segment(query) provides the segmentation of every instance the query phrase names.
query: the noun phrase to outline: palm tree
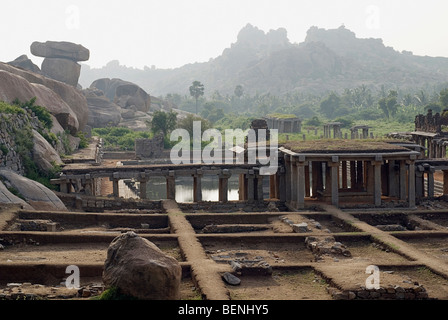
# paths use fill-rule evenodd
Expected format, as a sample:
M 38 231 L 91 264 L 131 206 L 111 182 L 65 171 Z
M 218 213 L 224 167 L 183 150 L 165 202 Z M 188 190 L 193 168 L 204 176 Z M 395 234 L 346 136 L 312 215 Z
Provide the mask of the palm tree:
M 189 89 L 190 93 L 191 96 L 195 98 L 196 102 L 196 114 L 198 114 L 198 101 L 199 97 L 204 95 L 204 85 L 200 82 L 198 81 L 194 81 L 190 87 Z

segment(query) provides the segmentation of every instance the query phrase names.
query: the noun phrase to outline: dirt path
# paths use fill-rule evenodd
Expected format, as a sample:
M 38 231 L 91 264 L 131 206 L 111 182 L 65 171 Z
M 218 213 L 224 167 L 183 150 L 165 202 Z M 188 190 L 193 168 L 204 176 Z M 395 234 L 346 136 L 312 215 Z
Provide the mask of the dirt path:
M 172 228 L 172 232 L 178 235 L 178 240 L 180 248 L 184 255 L 186 260 L 191 263 L 191 271 L 193 276 L 201 289 L 203 294 L 207 300 L 227 300 L 231 297 L 220 276 L 220 272 L 231 271 L 230 265 L 217 265 L 214 261 L 209 259 L 204 251 L 202 246 L 197 238 L 194 230 L 191 225 L 187 220 L 175 201 L 171 200 L 163 200 L 163 205 L 169 218 L 169 222 Z

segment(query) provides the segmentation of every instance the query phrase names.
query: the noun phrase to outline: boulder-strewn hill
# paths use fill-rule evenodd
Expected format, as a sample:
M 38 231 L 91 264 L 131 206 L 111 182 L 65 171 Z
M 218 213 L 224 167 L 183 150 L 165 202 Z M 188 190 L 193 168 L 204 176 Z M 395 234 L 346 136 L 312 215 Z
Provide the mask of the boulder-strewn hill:
M 100 69 L 92 69 L 84 65 L 80 81 L 83 86 L 89 86 L 95 80 L 102 77 L 113 77 L 124 78 L 137 84 L 155 96 L 171 93 L 188 94 L 188 88 L 194 80 L 199 80 L 205 85 L 206 93 L 210 94 L 217 90 L 225 94 L 232 94 L 237 85 L 243 85 L 246 93 L 267 92 L 282 94 L 297 90 L 317 93 L 329 90 L 339 90 L 356 87 L 362 84 L 373 87 L 392 85 L 402 88 L 420 88 L 437 83 L 448 82 L 448 58 L 421 56 L 416 56 L 409 52 L 400 52 L 384 45 L 381 39 L 360 39 L 351 31 L 343 27 L 329 30 L 312 27 L 308 30 L 306 40 L 299 44 L 292 44 L 287 37 L 287 31 L 282 28 L 266 33 L 249 24 L 239 32 L 236 42 L 223 51 L 222 55 L 207 62 L 190 64 L 174 69 L 149 69 L 141 70 L 120 66 L 117 60 Z

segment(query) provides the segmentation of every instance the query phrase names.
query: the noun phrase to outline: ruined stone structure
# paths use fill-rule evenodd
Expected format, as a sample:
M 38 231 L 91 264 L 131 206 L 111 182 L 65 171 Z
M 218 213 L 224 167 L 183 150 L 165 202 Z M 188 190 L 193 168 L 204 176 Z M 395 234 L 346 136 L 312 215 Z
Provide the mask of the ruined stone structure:
M 341 125 L 343 124 L 339 122 L 332 122 L 324 125 L 324 137 L 325 139 L 334 138 L 342 138 Z M 333 136 L 331 133 L 332 129 L 333 131 Z
M 275 116 L 269 117 L 269 116 L 265 118 L 265 119 L 269 128 L 272 129 L 277 129 L 279 134 L 282 133 L 301 133 L 302 122 L 301 119 L 297 118 L 283 118 L 273 117 Z
M 136 159 L 144 159 L 159 158 L 163 155 L 164 145 L 164 138 L 163 134 L 159 134 L 152 139 L 136 139 L 135 144 L 135 151 Z
M 344 150 L 336 150 L 330 153 L 318 150 L 318 148 L 294 152 L 285 147 L 279 148 L 283 155 L 286 174 L 286 197 L 285 201 L 290 203 L 291 207 L 300 209 L 305 207 L 305 198 L 311 198 L 319 199 L 337 206 L 342 202 L 369 203 L 380 207 L 382 203 L 382 195 L 406 202 L 410 208 L 415 206 L 415 163 L 418 153 L 402 147 L 389 148 L 379 145 L 373 149 L 363 149 L 360 141 L 358 148 L 350 151 Z

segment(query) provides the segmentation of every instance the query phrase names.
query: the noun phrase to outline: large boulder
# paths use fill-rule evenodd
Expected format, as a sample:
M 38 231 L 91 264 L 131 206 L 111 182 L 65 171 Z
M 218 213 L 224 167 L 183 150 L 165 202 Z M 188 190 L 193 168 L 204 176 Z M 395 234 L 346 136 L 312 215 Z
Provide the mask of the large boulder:
M 50 145 L 48 141 L 40 135 L 37 131 L 33 129 L 33 153 L 32 151 L 33 156 L 33 160 L 37 166 L 42 172 L 46 173 L 50 173 L 54 169 L 54 165 L 63 165 L 63 161 L 61 159 L 59 155 L 54 148 Z
M 39 84 L 51 90 L 59 96 L 58 100 L 62 99 L 71 111 L 69 113 L 75 115 L 78 124 L 74 133 L 72 128 L 68 128 L 63 125 L 64 129 L 70 130 L 73 134 L 78 131 L 82 131 L 87 124 L 88 120 L 88 110 L 86 98 L 81 91 L 65 83 L 48 78 L 36 73 L 14 67 L 14 66 L 0 62 L 0 70 L 4 71 L 13 75 L 20 76 L 28 82 L 32 84 Z M 24 88 L 15 91 L 22 94 L 12 98 L 12 100 L 2 99 L 2 96 L 8 96 L 6 92 L 15 89 L 7 82 L 0 81 L 0 99 L 10 102 L 16 98 L 28 100 L 37 95 L 32 91 L 34 90 L 28 91 Z M 52 106 L 48 106 L 43 102 L 36 101 L 36 103 L 41 105 L 44 107 L 49 108 Z M 74 123 L 70 121 L 69 123 Z
M 15 74 L 0 70 L 0 100 L 8 102 L 11 102 L 17 99 L 24 102 L 36 97 L 36 104 L 45 107 L 58 121 L 62 127 L 68 130 L 73 134 L 75 134 L 79 131 L 80 127 L 77 116 L 71 108 L 63 101 L 61 97 L 44 85 L 29 82 L 24 78 Z
M 3 184 L 1 180 L 0 181 L 0 203 L 13 204 L 17 204 L 22 206 L 22 208 L 29 210 L 34 210 L 34 208 L 32 207 L 22 199 L 15 195 Z
M 81 66 L 76 62 L 81 61 L 87 61 L 90 56 L 90 51 L 81 45 L 68 42 L 48 41 L 44 43 L 38 42 L 33 42 L 30 48 L 31 52 L 33 55 L 45 58 L 41 67 L 42 74 L 52 79 L 77 87 L 81 69 Z
M 151 103 L 151 99 L 150 95 L 137 85 L 133 83 L 119 79 L 115 79 L 103 78 L 95 81 L 91 84 L 90 88 L 95 88 L 103 91 L 105 96 L 110 100 L 114 102 L 122 108 L 127 109 L 134 109 L 135 111 L 148 112 L 150 109 Z
M 5 169 L 0 169 L 0 178 L 7 187 L 15 189 L 28 204 L 36 210 L 48 210 L 67 211 L 67 209 L 61 200 L 49 189 L 43 185 L 35 181 L 22 176 L 12 171 Z
M 64 42 L 48 41 L 44 43 L 39 42 L 35 41 L 37 42 L 33 42 L 30 48 L 32 54 L 39 57 L 50 58 L 57 58 L 68 59 L 74 61 L 85 61 L 89 60 L 90 55 L 90 51 L 81 45 L 68 42 Z
M 135 297 L 142 300 L 178 300 L 180 297 L 180 285 L 182 270 L 178 262 L 173 258 L 164 254 L 156 245 L 132 232 L 127 232 L 115 238 L 109 246 L 103 272 L 103 282 L 107 288 L 115 287 L 123 294 Z
M 40 74 L 41 72 L 40 68 L 32 62 L 33 61 L 29 59 L 27 55 L 22 55 L 20 56 L 14 60 L 7 63 L 18 68 L 24 69 L 32 72 Z
M 86 97 L 89 111 L 89 118 L 88 125 L 93 128 L 101 128 L 109 126 L 116 126 L 120 123 L 121 119 L 121 109 L 119 106 L 107 99 L 103 92 L 103 91 L 94 88 L 92 89 L 89 88 L 82 91 Z
M 63 82 L 76 87 L 80 76 L 81 69 L 81 65 L 74 61 L 66 59 L 56 58 L 46 58 L 43 62 L 41 68 L 44 75 L 55 80 Z

